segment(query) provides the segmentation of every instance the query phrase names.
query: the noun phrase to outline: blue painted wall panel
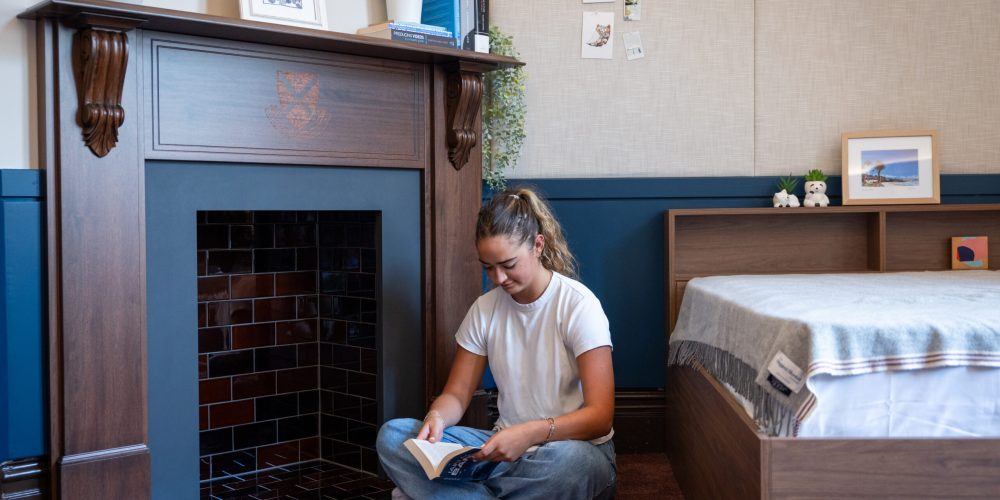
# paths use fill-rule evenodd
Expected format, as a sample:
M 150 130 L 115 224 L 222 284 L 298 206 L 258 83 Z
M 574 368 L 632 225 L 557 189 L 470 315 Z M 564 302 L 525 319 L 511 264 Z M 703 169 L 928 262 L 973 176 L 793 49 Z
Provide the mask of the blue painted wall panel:
M 44 455 L 46 449 L 45 374 L 43 271 L 43 207 L 40 198 L 41 172 L 33 170 L 0 170 L 0 265 L 4 278 L 3 285 L 0 289 L 0 461 Z

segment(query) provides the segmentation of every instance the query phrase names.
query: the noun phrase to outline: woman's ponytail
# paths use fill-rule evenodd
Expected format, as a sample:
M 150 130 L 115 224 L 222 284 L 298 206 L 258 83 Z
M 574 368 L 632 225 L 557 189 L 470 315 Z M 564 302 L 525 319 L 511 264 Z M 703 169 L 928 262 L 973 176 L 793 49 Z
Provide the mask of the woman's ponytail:
M 501 235 L 510 237 L 522 244 L 532 241 L 536 234 L 542 234 L 545 242 L 540 259 L 545 268 L 570 277 L 576 277 L 576 261 L 569 249 L 564 237 L 559 223 L 548 204 L 530 188 L 509 188 L 497 194 L 480 210 L 477 225 L 476 241 L 488 237 Z

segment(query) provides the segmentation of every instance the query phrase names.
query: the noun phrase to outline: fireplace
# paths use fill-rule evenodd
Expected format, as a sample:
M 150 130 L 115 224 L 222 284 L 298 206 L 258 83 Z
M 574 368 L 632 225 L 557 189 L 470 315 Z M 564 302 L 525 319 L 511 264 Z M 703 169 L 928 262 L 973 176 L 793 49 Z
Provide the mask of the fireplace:
M 377 326 L 376 420 L 419 413 L 444 384 L 454 349 L 452 334 L 482 285 L 473 245 L 475 217 L 481 195 L 478 111 L 483 72 L 519 63 L 499 56 L 94 0 L 47 0 L 20 15 L 36 21 L 40 162 L 46 173 L 47 235 L 51 493 L 53 498 L 193 498 L 200 478 L 198 336 L 197 215 L 214 212 L 361 212 L 379 214 Z M 317 318 L 298 317 L 300 296 L 304 312 L 310 308 L 309 292 L 296 295 L 296 318 L 278 321 L 315 320 L 322 336 L 322 281 L 316 284 Z M 370 426 L 339 441 L 349 444 L 371 433 L 369 399 L 345 392 L 361 405 L 359 422 Z M 296 395 L 297 411 L 310 410 L 312 387 L 287 381 Z M 358 444 L 357 453 L 344 455 L 358 470 L 370 469 L 373 458 Z M 238 408 L 220 409 L 220 422 L 242 425 Z M 323 369 L 316 365 L 319 413 L 323 415 Z M 296 440 L 301 461 L 304 433 L 286 441 L 277 427 L 274 445 Z M 211 302 L 234 302 L 230 275 L 230 300 L 203 300 L 206 330 Z M 296 343 L 296 369 L 312 352 Z M 177 478 L 184 483 L 179 493 L 166 489 L 165 478 Z M 365 388 L 370 386 L 369 372 L 349 370 Z M 206 334 L 205 348 L 218 348 L 219 332 Z M 238 377 L 250 372 L 212 377 L 212 360 L 205 351 L 209 378 Z M 317 339 L 318 358 L 323 359 L 323 343 Z M 330 347 L 330 357 L 348 356 Z M 297 293 L 308 289 L 284 282 Z
M 420 178 L 417 172 L 404 170 L 168 162 L 150 162 L 146 167 L 149 420 L 153 498 L 194 497 L 199 483 L 316 459 L 370 473 L 378 472 L 373 440 L 376 428 L 387 416 L 420 414 L 425 404 L 421 376 L 424 371 L 423 340 L 417 327 L 421 323 Z

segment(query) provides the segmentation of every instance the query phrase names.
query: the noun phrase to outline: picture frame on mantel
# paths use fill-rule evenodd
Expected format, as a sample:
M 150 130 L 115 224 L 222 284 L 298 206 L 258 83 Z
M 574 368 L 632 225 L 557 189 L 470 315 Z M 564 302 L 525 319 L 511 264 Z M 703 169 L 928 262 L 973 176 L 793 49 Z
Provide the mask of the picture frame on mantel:
M 938 157 L 938 141 L 937 132 L 933 130 L 908 130 L 900 131 L 851 132 L 842 134 L 842 193 L 844 205 L 931 204 L 940 204 L 940 177 Z
M 240 0 L 240 17 L 245 20 L 273 23 L 323 30 L 327 30 L 328 26 L 325 9 L 325 0 Z

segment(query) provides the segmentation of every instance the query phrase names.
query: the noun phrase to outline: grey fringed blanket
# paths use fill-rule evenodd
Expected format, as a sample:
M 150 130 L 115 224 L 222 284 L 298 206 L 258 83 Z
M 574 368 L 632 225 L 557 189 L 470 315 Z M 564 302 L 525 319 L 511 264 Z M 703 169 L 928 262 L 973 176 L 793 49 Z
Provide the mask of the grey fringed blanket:
M 721 276 L 693 279 L 687 285 L 675 330 L 670 337 L 668 364 L 699 364 L 754 405 L 756 422 L 771 435 L 794 435 L 799 422 L 806 418 L 816 402 L 805 381 L 814 374 L 849 375 L 891 370 L 904 370 L 951 366 L 1000 367 L 1000 271 L 943 271 L 865 274 Z

